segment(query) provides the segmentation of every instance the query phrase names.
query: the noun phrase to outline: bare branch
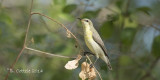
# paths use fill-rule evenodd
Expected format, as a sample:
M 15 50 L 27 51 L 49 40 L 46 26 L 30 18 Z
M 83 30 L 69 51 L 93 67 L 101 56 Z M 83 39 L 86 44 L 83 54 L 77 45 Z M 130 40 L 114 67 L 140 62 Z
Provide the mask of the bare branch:
M 96 69 L 94 65 L 93 66 L 100 78 L 102 80 L 102 78 L 100 74 L 97 69 Z M 86 55 L 87 59 L 89 60 L 91 64 L 93 64 L 90 58 Z
M 77 57 L 70 57 L 61 55 L 55 54 L 50 53 L 38 50 L 31 48 L 25 47 L 25 49 L 37 52 L 42 53 L 40 54 L 45 55 L 51 57 L 55 57 L 68 58 L 74 58 L 75 59 Z M 35 52 L 35 54 L 36 54 L 36 53 Z

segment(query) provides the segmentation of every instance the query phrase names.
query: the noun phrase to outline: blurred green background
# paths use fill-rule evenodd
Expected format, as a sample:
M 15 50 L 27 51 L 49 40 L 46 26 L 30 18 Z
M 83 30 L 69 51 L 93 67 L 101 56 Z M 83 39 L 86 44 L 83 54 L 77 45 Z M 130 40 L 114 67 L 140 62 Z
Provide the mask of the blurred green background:
M 95 66 L 102 76 L 103 80 L 160 80 L 160 60 L 159 62 L 160 54 L 160 14 L 159 16 L 160 10 L 160 0 L 34 0 L 32 12 L 37 12 L 42 13 L 60 22 L 65 25 L 68 29 L 76 35 L 80 43 L 87 52 L 88 50 L 84 44 L 82 28 L 80 22 L 76 18 L 80 17 L 83 18 L 87 18 L 91 19 L 102 38 L 108 51 L 113 69 L 113 71 L 109 71 L 106 66 L 107 66 L 102 60 L 98 60 Z M 31 4 L 31 0 L 1 0 L 0 3 L 0 80 L 4 79 L 7 73 L 9 68 L 12 64 L 16 58 L 23 46 L 24 39 L 29 17 L 29 11 Z M 32 70 L 30 69 L 37 70 L 41 72 L 31 73 L 20 73 L 11 72 L 7 80 L 80 80 L 79 75 L 80 70 L 80 66 L 74 70 L 66 70 L 64 67 L 67 62 L 72 59 L 61 58 L 57 57 L 49 57 L 42 55 L 36 55 L 39 53 L 33 51 L 25 50 L 22 54 L 20 58 L 14 67 L 14 70 Z M 79 49 L 74 47 L 76 44 L 74 40 L 66 37 L 66 33 L 65 29 L 48 19 L 38 15 L 33 15 L 32 18 L 28 36 L 27 41 L 27 46 L 31 48 L 36 49 L 47 52 L 68 56 L 75 56 L 79 53 Z M 82 59 L 80 62 L 84 61 L 86 59 Z M 98 76 L 95 80 L 99 80 Z

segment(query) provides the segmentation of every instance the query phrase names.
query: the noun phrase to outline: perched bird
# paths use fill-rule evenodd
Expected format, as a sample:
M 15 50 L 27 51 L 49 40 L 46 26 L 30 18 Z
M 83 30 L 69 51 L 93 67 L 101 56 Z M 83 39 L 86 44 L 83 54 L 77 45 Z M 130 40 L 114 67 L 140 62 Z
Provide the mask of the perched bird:
M 107 55 L 107 51 L 103 42 L 97 31 L 95 29 L 93 25 L 92 21 L 86 18 L 83 19 L 79 18 L 77 18 L 81 21 L 83 28 L 85 42 L 87 46 L 90 50 L 96 57 L 97 58 L 95 62 L 97 61 L 98 58 L 99 60 L 99 56 L 104 62 L 105 60 L 105 62 L 107 65 L 110 71 L 111 69 L 112 71 L 112 67 L 109 60 L 109 56 Z

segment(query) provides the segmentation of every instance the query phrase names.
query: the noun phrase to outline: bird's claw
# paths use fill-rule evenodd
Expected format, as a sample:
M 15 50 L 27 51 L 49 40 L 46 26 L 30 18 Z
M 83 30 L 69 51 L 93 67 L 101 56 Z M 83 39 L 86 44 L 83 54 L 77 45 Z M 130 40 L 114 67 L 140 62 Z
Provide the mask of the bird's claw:
M 93 68 L 93 64 L 90 64 L 90 68 Z
M 91 55 L 95 55 L 93 53 L 89 52 L 84 52 L 84 56 L 88 55 L 87 54 Z

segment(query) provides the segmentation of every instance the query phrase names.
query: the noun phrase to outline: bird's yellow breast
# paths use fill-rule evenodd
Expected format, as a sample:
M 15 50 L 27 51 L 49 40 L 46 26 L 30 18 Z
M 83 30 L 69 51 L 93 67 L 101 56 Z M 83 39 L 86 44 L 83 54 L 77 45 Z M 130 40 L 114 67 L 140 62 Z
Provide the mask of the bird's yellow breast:
M 92 32 L 90 29 L 89 25 L 85 27 L 84 34 L 84 38 L 88 40 L 91 39 L 93 39 L 92 36 L 93 33 Z
M 93 34 L 92 31 L 91 31 L 89 26 L 86 26 L 84 30 L 84 36 L 85 42 L 88 48 L 94 53 L 95 53 L 94 50 L 93 45 L 94 47 L 93 43 L 94 41 L 92 35 Z

